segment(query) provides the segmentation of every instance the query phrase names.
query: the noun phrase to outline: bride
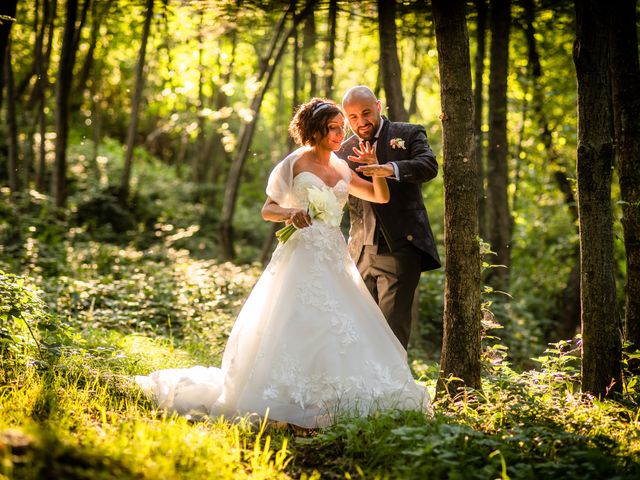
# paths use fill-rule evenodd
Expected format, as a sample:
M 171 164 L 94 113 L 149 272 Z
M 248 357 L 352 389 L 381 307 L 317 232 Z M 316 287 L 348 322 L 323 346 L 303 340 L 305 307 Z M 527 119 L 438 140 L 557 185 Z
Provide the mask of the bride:
M 339 227 L 339 217 L 349 194 L 374 202 L 388 203 L 389 191 L 384 177 L 373 177 L 371 182 L 352 174 L 347 164 L 333 153 L 339 149 L 345 133 L 345 118 L 335 102 L 314 98 L 299 108 L 289 127 L 292 136 L 301 147 L 289 155 L 274 168 L 268 180 L 266 201 L 261 212 L 265 220 L 290 224 L 296 227 L 295 232 L 278 245 L 268 265 L 247 299 L 234 325 L 224 352 L 221 367 L 201 367 L 163 370 L 135 378 L 137 382 L 157 403 L 160 408 L 191 416 L 222 415 L 231 419 L 253 414 L 311 429 L 330 425 L 341 415 L 367 415 L 376 410 L 393 408 L 432 411 L 429 396 L 424 387 L 415 382 L 407 364 L 405 351 L 389 327 L 383 315 L 369 293 L 348 253 L 346 243 Z M 354 152 L 359 163 L 369 164 L 375 161 L 375 148 L 362 143 Z M 312 216 L 318 207 L 310 197 L 338 206 L 338 221 L 329 214 Z

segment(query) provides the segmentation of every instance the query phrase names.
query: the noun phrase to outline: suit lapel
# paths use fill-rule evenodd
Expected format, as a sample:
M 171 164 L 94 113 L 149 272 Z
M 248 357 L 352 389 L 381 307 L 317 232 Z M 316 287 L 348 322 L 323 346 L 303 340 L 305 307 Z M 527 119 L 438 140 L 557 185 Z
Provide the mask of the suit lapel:
M 384 116 L 384 123 L 377 141 L 376 145 L 376 149 L 378 161 L 381 164 L 387 163 L 388 159 L 389 138 L 390 126 L 390 121 Z

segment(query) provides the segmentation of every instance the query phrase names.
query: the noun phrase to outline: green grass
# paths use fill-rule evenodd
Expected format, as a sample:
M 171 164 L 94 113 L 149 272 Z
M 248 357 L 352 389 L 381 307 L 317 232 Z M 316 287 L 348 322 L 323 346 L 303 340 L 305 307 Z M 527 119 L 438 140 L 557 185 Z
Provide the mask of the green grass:
M 73 246 L 70 263 L 77 276 L 40 279 L 38 286 L 27 279 L 14 291 L 39 286 L 45 303 L 23 311 L 25 320 L 38 327 L 42 359 L 21 318 L 14 318 L 13 338 L 4 343 L 16 347 L 3 353 L 0 406 L 0 478 L 150 478 L 374 478 L 519 479 L 564 478 L 572 479 L 637 478 L 640 474 L 640 416 L 634 382 L 628 382 L 626 395 L 618 401 L 600 401 L 579 393 L 575 346 L 565 341 L 538 358 L 540 369 L 517 373 L 494 352 L 494 364 L 487 363 L 481 392 L 463 391 L 454 401 L 438 402 L 434 419 L 415 412 L 384 412 L 368 418 L 344 418 L 332 428 L 305 433 L 265 426 L 261 429 L 247 422 L 234 424 L 217 419 L 195 422 L 156 411 L 131 380 L 134 375 L 162 368 L 195 365 L 218 365 L 226 337 L 236 314 L 261 269 L 254 267 L 240 267 L 194 259 L 183 252 L 158 250 L 144 255 L 131 249 L 88 243 Z M 437 365 L 413 349 L 412 368 L 431 389 L 437 376 Z M 113 270 L 97 268 L 99 262 L 118 264 Z
M 213 419 L 209 422 L 191 423 L 185 419 L 156 412 L 148 402 L 141 397 L 129 378 L 87 365 L 84 358 L 72 355 L 59 362 L 52 370 L 39 371 L 34 367 L 24 369 L 15 384 L 5 386 L 0 397 L 0 472 L 7 478 L 58 478 L 62 479 L 99 478 L 281 478 L 290 456 L 284 438 L 274 447 L 270 436 L 262 430 L 256 431 L 248 423 L 232 424 Z

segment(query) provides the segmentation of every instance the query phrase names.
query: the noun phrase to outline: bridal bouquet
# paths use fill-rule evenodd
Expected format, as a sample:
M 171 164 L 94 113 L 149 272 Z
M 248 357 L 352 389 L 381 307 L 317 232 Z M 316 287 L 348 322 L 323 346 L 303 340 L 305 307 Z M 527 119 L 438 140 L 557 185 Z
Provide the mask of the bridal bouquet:
M 307 189 L 309 201 L 308 212 L 311 218 L 321 220 L 325 223 L 335 227 L 339 226 L 342 216 L 342 208 L 333 191 L 328 187 L 319 188 L 314 186 Z M 297 229 L 292 223 L 275 232 L 277 239 L 282 243 L 286 242 Z

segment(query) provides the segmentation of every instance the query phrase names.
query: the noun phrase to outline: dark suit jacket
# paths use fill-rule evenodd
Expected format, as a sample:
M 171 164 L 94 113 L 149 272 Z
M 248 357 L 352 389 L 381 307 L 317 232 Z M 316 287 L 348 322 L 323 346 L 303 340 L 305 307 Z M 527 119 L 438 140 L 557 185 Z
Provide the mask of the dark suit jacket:
M 422 252 L 421 267 L 422 271 L 430 270 L 442 267 L 424 203 L 421 188 L 422 183 L 431 180 L 437 175 L 438 165 L 434 155 L 428 144 L 425 130 L 422 126 L 408 123 L 390 122 L 386 117 L 376 145 L 378 163 L 383 164 L 393 161 L 398 167 L 400 180 L 388 179 L 391 200 L 386 204 L 371 204 L 381 231 L 392 253 L 408 243 L 412 244 Z M 364 238 L 362 200 L 350 195 L 349 199 L 350 229 L 349 250 L 353 259 L 357 262 L 362 251 Z M 337 155 L 348 162 L 353 171 L 359 164 L 347 160 L 348 155 L 354 155 L 353 148 L 359 144 L 359 138 L 354 135 L 345 141 Z M 405 148 L 394 148 L 390 145 L 391 139 L 403 139 Z

